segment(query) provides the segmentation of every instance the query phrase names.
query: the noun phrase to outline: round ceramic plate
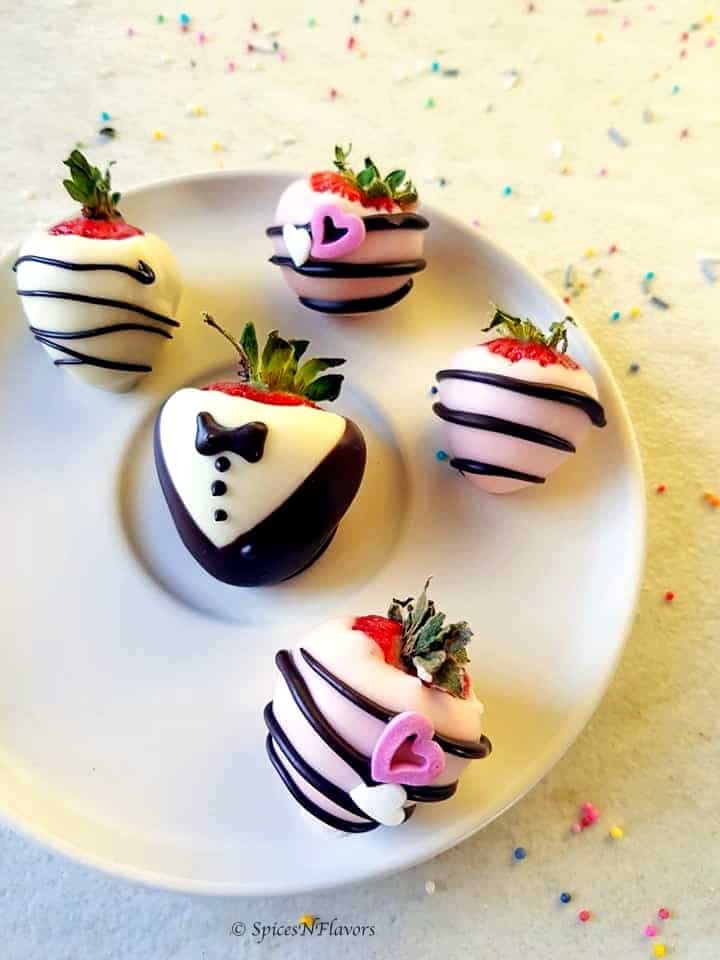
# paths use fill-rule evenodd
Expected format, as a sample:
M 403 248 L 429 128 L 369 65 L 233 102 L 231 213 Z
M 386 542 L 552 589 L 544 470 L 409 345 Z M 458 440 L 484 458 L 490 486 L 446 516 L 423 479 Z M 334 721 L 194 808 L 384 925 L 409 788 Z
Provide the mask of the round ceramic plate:
M 644 495 L 636 443 L 617 385 L 585 334 L 572 330 L 570 350 L 595 376 L 609 421 L 545 486 L 498 499 L 482 493 L 434 457 L 441 441 L 429 391 L 435 373 L 458 348 L 475 342 L 492 301 L 546 323 L 564 314 L 563 304 L 534 276 L 486 238 L 430 209 L 426 269 L 410 296 L 389 312 L 352 320 L 331 318 L 302 309 L 268 261 L 269 243 L 264 233 L 287 177 L 231 173 L 177 179 L 125 195 L 125 216 L 164 237 L 178 254 L 186 284 L 180 315 L 182 327 L 147 380 L 133 393 L 115 396 L 84 385 L 53 364 L 28 333 L 14 289 L 10 257 L 0 270 L 0 424 L 3 446 L 0 498 L 4 536 L 0 654 L 0 809 L 12 825 L 82 862 L 151 884 L 214 894 L 282 894 L 330 887 L 397 871 L 436 855 L 477 831 L 528 791 L 558 760 L 583 728 L 611 679 L 635 605 L 643 557 Z M 433 595 L 450 616 L 473 624 L 472 672 L 495 749 L 490 759 L 472 764 L 452 801 L 422 808 L 405 827 L 343 838 L 310 829 L 265 758 L 262 708 L 271 695 L 274 651 L 295 643 L 315 622 L 343 614 L 383 613 L 392 597 L 415 593 L 429 574 L 434 575 Z M 161 401 L 179 387 L 233 375 L 233 358 L 225 342 L 198 320 L 202 308 L 237 330 L 245 320 L 311 340 L 315 353 L 347 357 L 346 386 L 336 407 L 360 424 L 369 445 L 365 482 L 329 550 L 309 571 L 281 586 L 256 589 L 234 588 L 212 580 L 181 546 L 156 480 L 150 436 Z

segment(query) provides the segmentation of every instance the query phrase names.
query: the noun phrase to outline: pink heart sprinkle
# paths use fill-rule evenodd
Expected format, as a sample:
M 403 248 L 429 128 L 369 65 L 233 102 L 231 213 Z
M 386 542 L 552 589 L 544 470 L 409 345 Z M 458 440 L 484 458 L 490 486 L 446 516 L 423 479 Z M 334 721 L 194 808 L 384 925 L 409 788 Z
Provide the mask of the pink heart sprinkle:
M 388 723 L 375 745 L 371 759 L 371 775 L 377 783 L 395 783 L 414 786 L 428 785 L 438 777 L 445 767 L 445 756 L 441 747 L 433 740 L 434 730 L 430 720 L 420 713 L 405 712 L 397 715 Z
M 341 257 L 351 253 L 363 243 L 366 234 L 365 227 L 362 219 L 354 214 L 344 212 L 337 206 L 333 204 L 324 204 L 315 209 L 310 224 L 313 241 L 310 254 L 317 259 L 332 259 Z M 342 236 L 330 241 L 326 242 L 324 238 L 327 231 L 327 219 L 336 231 L 345 231 Z

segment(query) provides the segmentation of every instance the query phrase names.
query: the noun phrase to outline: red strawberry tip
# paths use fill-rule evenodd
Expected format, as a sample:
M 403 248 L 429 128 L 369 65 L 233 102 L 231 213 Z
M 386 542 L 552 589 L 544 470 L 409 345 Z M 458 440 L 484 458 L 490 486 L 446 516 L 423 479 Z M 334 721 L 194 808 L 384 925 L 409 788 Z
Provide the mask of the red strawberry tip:
M 48 234 L 53 235 L 70 235 L 102 240 L 119 240 L 144 235 L 143 230 L 128 223 L 120 217 L 109 219 L 96 219 L 83 216 L 79 216 L 59 222 L 48 229 Z

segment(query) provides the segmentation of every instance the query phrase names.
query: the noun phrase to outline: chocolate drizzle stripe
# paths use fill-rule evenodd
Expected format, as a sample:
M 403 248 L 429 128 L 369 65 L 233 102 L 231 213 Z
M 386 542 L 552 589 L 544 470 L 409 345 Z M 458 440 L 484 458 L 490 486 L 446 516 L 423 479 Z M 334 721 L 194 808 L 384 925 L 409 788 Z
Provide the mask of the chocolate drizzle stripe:
M 296 266 L 291 257 L 276 255 L 269 257 L 269 262 L 280 267 L 288 268 L 301 275 L 306 276 L 324 278 L 377 278 L 399 276 L 403 276 L 424 270 L 426 266 L 426 260 L 422 258 L 403 262 L 357 263 L 339 261 L 320 261 L 310 260 L 300 266 Z
M 333 730 L 316 704 L 303 677 L 295 665 L 288 651 L 282 650 L 276 655 L 275 663 L 300 711 L 313 729 L 326 745 L 360 776 L 365 783 L 372 783 L 370 764 L 367 758 Z
M 402 213 L 398 214 L 379 214 L 362 217 L 366 232 L 376 232 L 388 230 L 406 229 L 411 230 L 425 230 L 429 228 L 429 221 L 421 215 L 412 213 Z M 266 228 L 266 235 L 272 237 L 282 235 L 283 227 L 279 225 L 274 225 Z M 294 225 L 299 229 L 305 229 L 310 231 L 310 223 Z
M 178 321 L 155 312 L 143 307 L 123 301 L 68 292 L 40 290 L 25 290 L 17 289 L 17 294 L 22 297 L 34 297 L 66 300 L 116 308 L 134 312 L 170 326 L 179 327 Z
M 25 255 L 16 260 L 12 271 L 16 271 L 18 266 L 25 262 L 34 262 L 78 272 L 95 271 L 112 271 L 125 274 L 144 285 L 155 283 L 156 276 L 152 268 L 142 260 L 138 260 L 137 268 L 130 267 L 122 264 L 95 263 L 79 263 L 36 255 Z
M 353 833 L 365 833 L 377 828 L 378 824 L 374 821 L 359 823 L 344 820 L 324 810 L 307 797 L 295 782 L 279 758 L 276 751 L 272 737 L 269 733 L 265 741 L 268 757 L 283 783 L 295 801 L 311 815 L 327 825 L 342 832 Z M 407 811 L 406 819 L 413 813 L 413 807 Z
M 462 473 L 469 473 L 474 475 L 503 477 L 535 484 L 544 484 L 546 478 L 493 464 L 486 463 L 464 458 L 452 458 L 449 462 L 450 466 Z
M 308 665 L 333 688 L 351 702 L 380 721 L 387 723 L 397 715 L 355 690 L 330 671 L 306 650 L 301 648 L 300 653 Z M 489 739 L 483 735 L 479 741 L 464 741 L 446 737 L 436 733 L 433 738 L 448 754 L 469 759 L 481 759 L 489 755 L 492 749 Z M 416 788 L 421 791 L 443 789 L 436 787 Z M 416 799 L 425 799 L 418 796 Z
M 91 338 L 113 333 L 129 331 L 140 331 L 158 335 L 171 340 L 174 336 L 167 331 L 150 325 L 131 323 L 120 323 L 103 327 L 74 331 L 50 331 L 32 326 L 28 327 L 36 337 L 54 338 L 60 340 L 67 340 Z
M 574 453 L 576 449 L 572 442 L 557 435 L 538 428 L 488 415 L 466 411 L 450 409 L 438 401 L 433 406 L 433 410 L 442 420 L 458 425 L 508 435 L 522 440 L 553 448 L 568 453 Z
M 543 383 L 520 380 L 504 375 L 481 371 L 458 369 L 445 369 L 437 372 L 436 379 L 440 381 L 447 379 L 460 379 L 495 386 L 525 395 L 573 406 L 583 411 L 595 426 L 603 427 L 607 424 L 603 407 L 595 398 L 582 392 Z
M 264 721 L 269 733 L 288 761 L 297 772 L 314 788 L 335 804 L 348 812 L 365 819 L 374 820 L 354 803 L 350 795 L 309 765 L 294 746 L 275 716 L 272 703 L 268 703 L 264 711 Z
M 46 337 L 36 334 L 35 339 L 44 345 L 58 351 L 67 356 L 53 360 L 56 366 L 67 365 L 78 365 L 83 364 L 110 370 L 145 373 L 153 371 L 150 365 L 108 360 L 91 356 L 58 344 Z
M 339 300 L 329 300 L 300 296 L 299 300 L 306 308 L 329 314 L 364 313 L 372 312 L 390 307 L 402 300 L 409 293 L 413 286 L 413 279 L 408 279 L 406 283 L 390 293 L 374 297 Z

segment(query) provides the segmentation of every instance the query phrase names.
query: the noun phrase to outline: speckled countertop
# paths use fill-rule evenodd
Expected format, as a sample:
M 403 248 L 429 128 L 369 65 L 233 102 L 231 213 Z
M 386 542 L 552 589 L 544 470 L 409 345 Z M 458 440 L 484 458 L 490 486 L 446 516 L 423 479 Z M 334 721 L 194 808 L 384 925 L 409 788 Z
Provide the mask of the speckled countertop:
M 460 848 L 400 876 L 332 894 L 277 900 L 210 900 L 146 890 L 87 871 L 0 828 L 0 952 L 4 960 L 211 959 L 267 955 L 381 957 L 569 958 L 651 957 L 653 948 L 642 932 L 661 904 L 673 911 L 658 939 L 677 960 L 712 958 L 720 941 L 716 891 L 720 858 L 718 787 L 719 604 L 717 585 L 720 512 L 703 499 L 704 490 L 720 492 L 720 285 L 702 274 L 697 254 L 720 256 L 718 153 L 720 149 L 720 7 L 711 0 L 619 0 L 595 3 L 573 0 L 416 2 L 272 0 L 189 6 L 190 29 L 180 33 L 178 4 L 41 0 L 23 6 L 0 1 L 0 59 L 4 68 L 1 247 L 68 208 L 56 185 L 58 162 L 77 139 L 93 149 L 94 158 L 118 159 L 126 187 L 163 176 L 211 168 L 311 168 L 336 140 L 367 145 L 383 164 L 402 161 L 415 174 L 425 198 L 480 226 L 561 287 L 569 263 L 584 287 L 576 305 L 621 384 L 640 440 L 648 484 L 649 526 L 647 569 L 636 624 L 615 680 L 590 726 L 555 770 L 519 805 Z M 306 913 L 374 927 L 375 936 L 345 940 L 231 936 L 232 922 L 291 923 Z M 602 811 L 601 823 L 577 839 L 567 828 L 587 797 Z M 652 292 L 670 304 L 667 311 L 649 305 L 640 282 L 649 270 L 655 274 Z M 118 134 L 110 144 L 97 137 L 103 110 Z M 271 48 L 275 39 L 284 53 L 246 53 L 246 43 Z M 626 829 L 620 843 L 606 837 L 612 822 Z M 520 843 L 529 851 L 526 861 L 513 863 L 512 850 Z M 561 889 L 573 890 L 574 901 L 564 908 L 557 900 Z M 575 919 L 581 906 L 594 914 L 586 925 Z

